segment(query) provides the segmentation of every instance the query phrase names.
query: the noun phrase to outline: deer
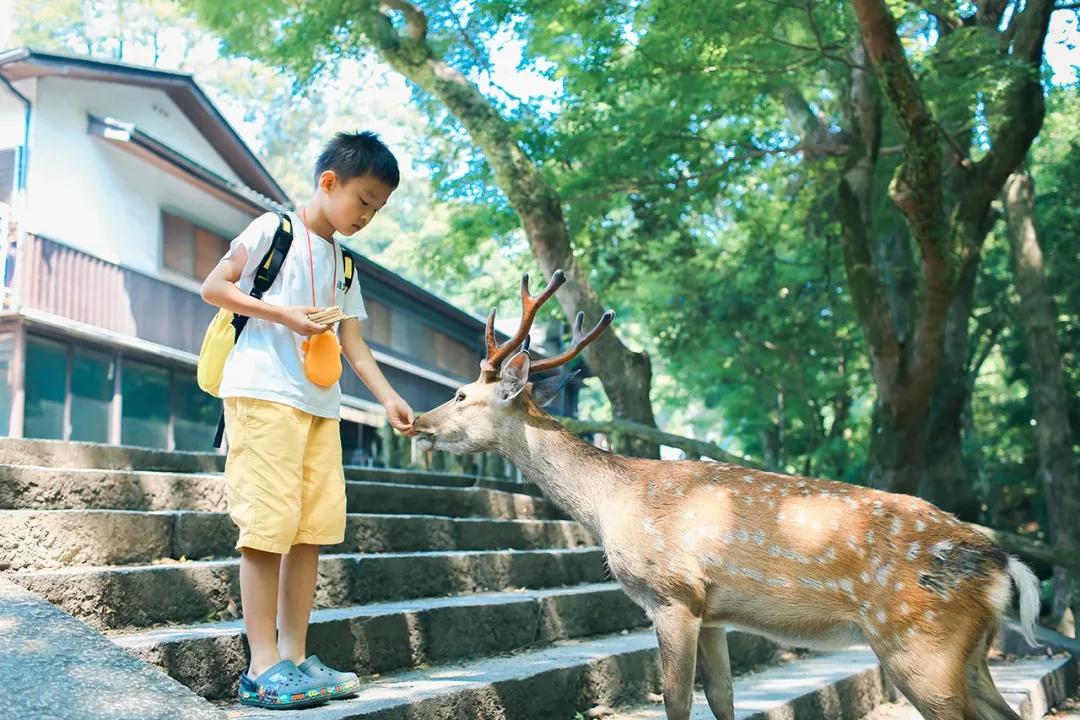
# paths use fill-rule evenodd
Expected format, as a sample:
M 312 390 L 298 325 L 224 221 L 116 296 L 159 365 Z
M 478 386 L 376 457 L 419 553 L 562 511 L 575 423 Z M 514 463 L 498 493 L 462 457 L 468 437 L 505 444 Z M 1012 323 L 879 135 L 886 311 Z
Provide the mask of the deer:
M 522 316 L 517 332 L 504 343 L 496 343 L 493 308 L 485 329 L 486 354 L 477 380 L 459 388 L 451 400 L 415 418 L 413 426 L 420 449 L 462 453 L 499 452 L 571 518 L 583 525 L 602 546 L 610 574 L 652 622 L 658 641 L 663 699 L 668 720 L 689 720 L 696 672 L 700 669 L 709 709 L 718 720 L 734 719 L 734 702 L 726 632 L 729 627 L 763 635 L 784 645 L 826 649 L 868 643 L 891 681 L 927 720 L 1019 720 L 991 680 L 986 655 L 1017 586 L 1021 632 L 1032 647 L 1039 606 L 1037 578 L 1030 569 L 973 528 L 924 500 L 841 482 L 800 477 L 715 461 L 642 459 L 607 452 L 575 436 L 542 408 L 560 393 L 567 374 L 530 383 L 530 374 L 564 366 L 608 328 L 615 315 L 611 309 L 585 334 L 583 312 L 576 315 L 570 347 L 555 356 L 532 361 L 527 337 L 538 310 L 566 280 L 558 269 L 540 294 L 531 295 L 528 274 L 521 280 Z

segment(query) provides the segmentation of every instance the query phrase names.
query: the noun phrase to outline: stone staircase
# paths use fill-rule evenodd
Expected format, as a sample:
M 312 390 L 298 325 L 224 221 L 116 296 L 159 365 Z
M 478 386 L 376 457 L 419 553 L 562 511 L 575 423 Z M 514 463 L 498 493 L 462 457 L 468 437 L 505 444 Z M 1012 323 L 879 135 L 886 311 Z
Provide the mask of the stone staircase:
M 223 717 L 314 718 L 569 720 L 597 705 L 617 707 L 620 718 L 662 718 L 662 706 L 641 703 L 660 686 L 656 644 L 643 613 L 607 577 L 601 550 L 581 527 L 565 518 L 530 485 L 442 473 L 346 468 L 349 517 L 345 543 L 323 549 L 308 650 L 333 666 L 353 669 L 365 677 L 358 697 L 292 713 L 245 710 L 233 702 L 237 677 L 246 665 L 234 530 L 226 512 L 221 456 L 42 441 L 0 440 L 0 572 L 215 704 Z M 795 656 L 756 636 L 733 631 L 729 641 L 733 665 L 738 673 L 738 717 L 857 718 L 897 698 L 867 649 L 816 656 Z M 1005 668 L 1037 683 L 1017 702 L 1029 704 L 1026 719 L 1075 690 L 1076 666 L 1069 658 L 1022 660 Z M 693 717 L 711 718 L 702 696 Z

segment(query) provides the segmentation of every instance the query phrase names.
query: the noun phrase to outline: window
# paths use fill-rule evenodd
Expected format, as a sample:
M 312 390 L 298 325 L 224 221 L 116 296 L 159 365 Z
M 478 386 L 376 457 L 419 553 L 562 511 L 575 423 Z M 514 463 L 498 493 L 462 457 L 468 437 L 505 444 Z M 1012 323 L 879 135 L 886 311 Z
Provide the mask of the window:
M 0 203 L 10 204 L 12 196 L 14 192 L 17 179 L 18 168 L 17 164 L 18 154 L 18 150 L 14 148 L 0 149 Z
M 365 306 L 368 312 L 368 318 L 362 326 L 365 339 L 414 359 L 421 363 L 438 368 L 459 377 L 468 378 L 474 376 L 478 366 L 479 357 L 469 345 L 431 327 L 410 315 L 393 309 L 378 301 L 365 298 Z
M 12 396 L 12 361 L 14 353 L 14 333 L 0 333 L 0 436 L 7 436 L 10 432 L 10 419 Z
M 121 444 L 165 449 L 168 445 L 170 410 L 169 401 L 169 370 L 160 367 L 125 359 L 122 376 L 122 395 Z
M 115 379 L 113 357 L 76 346 L 73 350 L 71 380 L 71 407 L 70 440 L 106 443 L 109 439 L 110 411 Z
M 24 436 L 28 438 L 65 439 L 65 403 L 67 384 L 67 347 L 60 343 L 29 336 L 26 346 Z
M 172 407 L 175 450 L 214 452 L 213 443 L 221 410 L 220 401 L 204 392 L 198 387 L 195 373 L 176 370 L 173 375 L 172 392 Z
M 229 244 L 228 240 L 179 216 L 163 211 L 162 216 L 163 240 L 163 266 L 172 271 L 200 281 L 205 278 L 228 249 Z

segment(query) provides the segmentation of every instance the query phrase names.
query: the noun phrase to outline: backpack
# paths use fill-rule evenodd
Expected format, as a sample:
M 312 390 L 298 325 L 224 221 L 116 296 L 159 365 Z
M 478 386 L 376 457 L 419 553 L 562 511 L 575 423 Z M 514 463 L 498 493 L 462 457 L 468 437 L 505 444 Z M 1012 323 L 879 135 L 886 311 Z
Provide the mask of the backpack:
M 206 330 L 199 354 L 197 368 L 197 381 L 200 388 L 209 394 L 218 398 L 226 359 L 235 345 L 249 318 L 221 307 Z M 258 266 L 250 295 L 258 300 L 272 286 L 278 275 L 293 240 L 292 222 L 287 214 L 281 212 L 279 224 L 270 247 Z M 351 252 L 342 246 L 344 281 L 344 293 L 348 292 L 353 281 L 355 261 Z M 224 431 L 224 413 L 221 414 L 213 447 L 220 447 Z

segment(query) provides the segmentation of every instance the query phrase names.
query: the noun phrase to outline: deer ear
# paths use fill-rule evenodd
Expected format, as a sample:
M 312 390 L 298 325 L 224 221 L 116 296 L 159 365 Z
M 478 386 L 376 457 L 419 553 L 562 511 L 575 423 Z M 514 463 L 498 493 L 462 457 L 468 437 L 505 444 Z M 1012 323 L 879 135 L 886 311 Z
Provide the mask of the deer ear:
M 547 405 L 559 396 L 565 386 L 576 376 L 582 371 L 579 369 L 569 373 L 556 375 L 533 383 L 532 394 L 533 400 L 538 406 L 543 407 Z
M 501 402 L 509 402 L 519 395 L 527 385 L 531 361 L 527 351 L 522 351 L 517 353 L 503 363 L 497 393 L 497 399 Z

